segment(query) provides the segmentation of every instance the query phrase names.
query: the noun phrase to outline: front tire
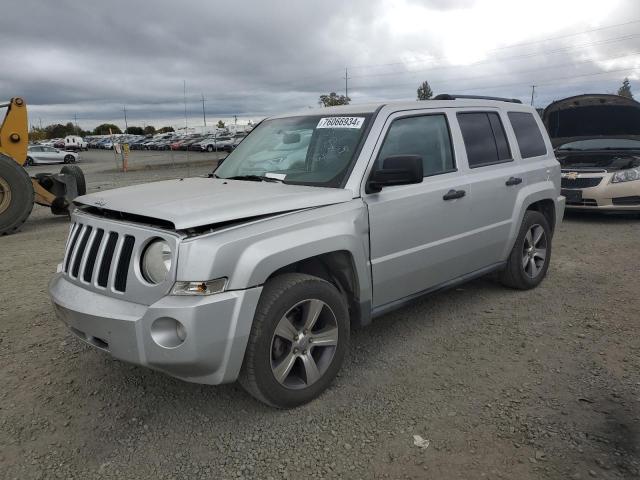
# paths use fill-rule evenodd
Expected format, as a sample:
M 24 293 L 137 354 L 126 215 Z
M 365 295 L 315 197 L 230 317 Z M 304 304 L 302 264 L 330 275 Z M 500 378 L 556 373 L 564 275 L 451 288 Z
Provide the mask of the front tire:
M 551 257 L 552 232 L 546 217 L 538 211 L 528 210 L 525 214 L 519 233 L 504 270 L 501 272 L 500 279 L 503 285 L 511 288 L 524 290 L 534 288 L 539 285 L 546 275 Z
M 317 277 L 296 273 L 279 275 L 268 281 L 263 290 L 255 315 L 239 380 L 244 389 L 257 399 L 276 408 L 291 408 L 307 403 L 320 395 L 331 383 L 342 365 L 349 341 L 350 326 L 348 310 L 344 297 L 332 284 Z
M 66 155 L 64 158 L 64 163 L 66 164 L 75 163 L 75 157 L 72 155 Z

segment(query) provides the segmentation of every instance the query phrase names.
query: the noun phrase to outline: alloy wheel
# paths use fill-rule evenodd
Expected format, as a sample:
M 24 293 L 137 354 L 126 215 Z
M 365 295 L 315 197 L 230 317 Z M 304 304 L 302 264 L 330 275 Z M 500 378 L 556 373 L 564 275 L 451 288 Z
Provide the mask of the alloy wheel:
M 286 388 L 297 389 L 306 388 L 320 379 L 330 366 L 336 351 L 338 340 L 338 323 L 335 315 L 329 306 L 321 300 L 315 299 L 307 299 L 296 304 L 285 313 L 276 327 L 271 343 L 271 369 L 276 380 Z
M 543 227 L 538 224 L 534 224 L 529 229 L 524 239 L 522 257 L 522 266 L 526 274 L 531 278 L 536 278 L 543 268 L 546 261 L 547 251 L 547 236 Z

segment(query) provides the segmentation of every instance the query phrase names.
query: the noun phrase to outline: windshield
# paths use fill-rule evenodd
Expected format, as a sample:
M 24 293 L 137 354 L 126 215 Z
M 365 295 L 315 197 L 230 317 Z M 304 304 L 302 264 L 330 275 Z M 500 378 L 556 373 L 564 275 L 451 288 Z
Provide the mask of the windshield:
M 591 139 L 569 142 L 561 145 L 556 149 L 561 150 L 600 150 L 604 149 L 613 150 L 617 149 L 622 150 L 640 150 L 640 140 L 608 138 L 603 138 L 601 139 Z
M 324 116 L 320 115 L 291 117 L 264 121 L 247 136 L 227 158 L 214 174 L 221 178 L 245 177 L 249 176 L 273 178 L 289 183 L 338 188 L 349 171 L 371 115 L 367 114 L 355 114 L 351 116 Z

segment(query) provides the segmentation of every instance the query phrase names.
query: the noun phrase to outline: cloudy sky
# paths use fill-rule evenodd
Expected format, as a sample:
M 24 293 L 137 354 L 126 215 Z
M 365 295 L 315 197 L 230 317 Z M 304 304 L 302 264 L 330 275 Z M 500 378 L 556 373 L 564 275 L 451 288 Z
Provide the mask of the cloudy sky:
M 284 110 L 316 107 L 319 95 L 332 91 L 344 94 L 346 67 L 352 103 L 397 99 L 414 100 L 418 83 L 427 79 L 436 93 L 448 92 L 506 96 L 530 101 L 531 85 L 536 85 L 535 106 L 544 106 L 552 100 L 583 92 L 615 92 L 626 75 L 640 95 L 640 0 L 310 0 L 174 1 L 6 0 L 0 20 L 0 101 L 20 94 L 28 101 L 31 124 L 73 121 L 76 115 L 80 126 L 88 129 L 106 120 L 124 126 L 122 106 L 126 105 L 129 125 L 184 125 L 183 80 L 186 84 L 188 126 L 202 125 L 202 94 L 204 98 L 208 122 L 238 116 L 241 120 L 256 119 Z

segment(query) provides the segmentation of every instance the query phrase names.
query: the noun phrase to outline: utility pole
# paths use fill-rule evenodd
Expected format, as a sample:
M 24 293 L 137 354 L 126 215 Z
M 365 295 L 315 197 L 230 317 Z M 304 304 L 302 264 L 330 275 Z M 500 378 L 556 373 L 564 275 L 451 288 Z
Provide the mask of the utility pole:
M 349 80 L 348 74 L 348 70 L 345 66 L 345 78 L 344 76 L 345 82 L 345 97 L 348 98 L 348 78 Z
M 78 130 L 77 117 L 77 113 L 74 113 L 74 121 L 75 129 L 75 133 L 78 134 L 79 128 Z
M 536 85 L 532 85 L 531 100 L 531 106 L 533 106 L 534 102 L 534 97 L 535 89 Z
M 126 106 L 123 106 L 124 117 L 125 125 L 125 133 L 127 133 L 128 128 L 127 117 L 126 110 Z
M 202 92 L 201 96 L 202 100 L 203 118 L 204 124 L 204 128 L 203 133 L 206 133 L 206 129 L 207 125 L 206 122 L 205 103 L 205 98 Z
M 186 93 L 186 80 L 183 80 L 183 97 L 184 103 L 185 123 L 185 135 L 187 132 L 187 112 Z

